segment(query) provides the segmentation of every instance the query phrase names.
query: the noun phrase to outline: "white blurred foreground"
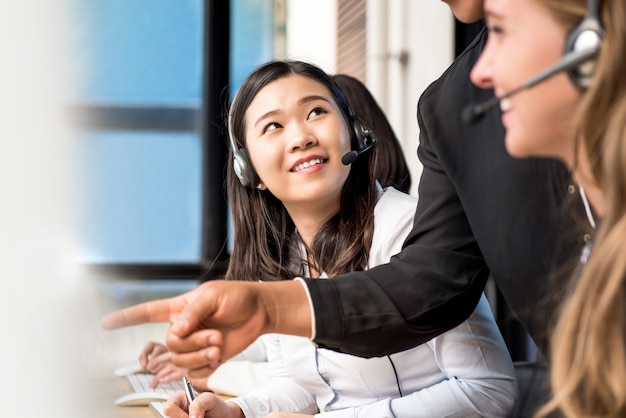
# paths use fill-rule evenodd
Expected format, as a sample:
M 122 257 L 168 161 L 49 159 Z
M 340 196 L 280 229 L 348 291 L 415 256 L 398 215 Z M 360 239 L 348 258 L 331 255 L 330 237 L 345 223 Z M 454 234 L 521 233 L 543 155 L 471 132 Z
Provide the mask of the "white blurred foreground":
M 0 271 L 2 287 L 0 291 L 0 311 L 3 321 L 0 355 L 5 382 L 0 393 L 1 415 L 7 417 L 45 414 L 52 417 L 90 416 L 81 406 L 77 391 L 81 384 L 76 378 L 78 345 L 78 319 L 84 307 L 82 296 L 91 293 L 82 287 L 73 259 L 74 247 L 72 179 L 77 174 L 72 172 L 73 135 L 67 127 L 62 100 L 67 94 L 73 83 L 65 67 L 72 54 L 71 47 L 67 42 L 69 2 L 64 0 L 19 0 L 0 3 Z M 76 408 L 55 408 L 54 405 L 72 405 Z

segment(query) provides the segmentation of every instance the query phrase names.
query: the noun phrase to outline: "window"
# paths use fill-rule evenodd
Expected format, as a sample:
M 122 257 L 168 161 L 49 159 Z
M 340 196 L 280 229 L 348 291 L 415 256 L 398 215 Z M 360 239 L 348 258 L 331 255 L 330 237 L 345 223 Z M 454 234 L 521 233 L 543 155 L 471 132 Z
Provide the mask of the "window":
M 234 0 L 230 3 L 204 0 L 108 0 L 104 2 L 81 2 L 77 9 L 77 35 L 82 53 L 76 63 L 77 77 L 82 83 L 77 97 L 70 98 L 82 130 L 79 166 L 82 174 L 80 191 L 82 206 L 80 222 L 84 261 L 97 270 L 142 278 L 210 278 L 223 272 L 226 265 L 227 209 L 223 188 L 224 169 L 227 153 L 227 143 L 222 126 L 222 116 L 228 97 L 226 93 L 230 77 L 243 78 L 255 65 L 272 58 L 272 1 Z

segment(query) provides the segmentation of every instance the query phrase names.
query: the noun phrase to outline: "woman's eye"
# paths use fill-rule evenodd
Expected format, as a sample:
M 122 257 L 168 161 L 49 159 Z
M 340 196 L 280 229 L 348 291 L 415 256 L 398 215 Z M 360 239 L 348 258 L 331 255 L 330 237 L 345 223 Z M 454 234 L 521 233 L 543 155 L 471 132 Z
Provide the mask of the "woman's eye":
M 316 108 L 312 110 L 311 111 L 308 116 L 309 119 L 316 116 L 326 113 L 326 112 L 324 109 L 320 108 Z
M 487 25 L 488 32 L 491 34 L 498 36 L 502 35 L 504 32 L 504 30 L 500 26 L 491 24 L 493 25 Z
M 273 122 L 266 125 L 263 130 L 263 133 L 265 133 L 273 131 L 279 128 L 280 126 L 281 125 L 275 122 Z

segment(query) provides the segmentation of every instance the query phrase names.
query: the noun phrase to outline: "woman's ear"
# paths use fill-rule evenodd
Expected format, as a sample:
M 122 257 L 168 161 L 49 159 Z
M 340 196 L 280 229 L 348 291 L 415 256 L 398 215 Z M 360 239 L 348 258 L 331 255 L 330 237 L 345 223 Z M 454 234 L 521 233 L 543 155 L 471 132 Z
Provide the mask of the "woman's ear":
M 267 190 L 267 188 L 265 184 L 261 182 L 259 182 L 256 187 L 257 189 L 262 190 Z

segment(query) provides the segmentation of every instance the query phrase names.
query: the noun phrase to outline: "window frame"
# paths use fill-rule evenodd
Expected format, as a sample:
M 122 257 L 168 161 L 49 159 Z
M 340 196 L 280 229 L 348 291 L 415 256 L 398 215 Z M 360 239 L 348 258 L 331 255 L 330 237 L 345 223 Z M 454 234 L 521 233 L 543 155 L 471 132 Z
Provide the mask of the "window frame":
M 230 64 L 230 1 L 218 1 L 204 0 L 203 61 L 201 102 L 199 109 L 190 107 L 81 105 L 74 108 L 79 127 L 104 131 L 118 130 L 131 131 L 136 130 L 162 132 L 200 132 L 202 155 L 201 255 L 196 263 L 85 263 L 84 266 L 91 274 L 131 279 L 206 280 L 222 277 L 228 265 L 228 205 L 223 186 L 225 181 L 225 166 L 228 156 L 227 140 L 222 129 L 223 111 L 227 108 Z

